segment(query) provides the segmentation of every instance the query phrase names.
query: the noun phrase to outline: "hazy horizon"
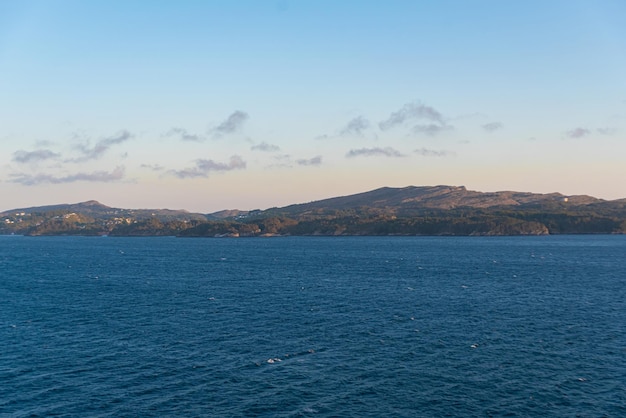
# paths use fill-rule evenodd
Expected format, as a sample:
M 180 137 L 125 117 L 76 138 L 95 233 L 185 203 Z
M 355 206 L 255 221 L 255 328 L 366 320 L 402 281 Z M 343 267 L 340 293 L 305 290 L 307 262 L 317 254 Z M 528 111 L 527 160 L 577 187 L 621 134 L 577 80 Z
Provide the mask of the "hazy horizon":
M 8 1 L 0 3 L 0 168 L 0 211 L 16 208 L 96 200 L 111 207 L 184 209 L 205 214 L 225 209 L 261 209 L 359 193 L 382 187 L 452 185 L 483 192 L 508 190 L 538 193 L 583 194 L 609 200 L 626 198 L 626 187 L 615 179 L 626 178 L 626 141 L 626 30 L 620 19 L 626 15 L 626 3 L 615 1 L 498 2 L 494 1 L 389 2 L 271 1 L 153 3 L 144 2 Z

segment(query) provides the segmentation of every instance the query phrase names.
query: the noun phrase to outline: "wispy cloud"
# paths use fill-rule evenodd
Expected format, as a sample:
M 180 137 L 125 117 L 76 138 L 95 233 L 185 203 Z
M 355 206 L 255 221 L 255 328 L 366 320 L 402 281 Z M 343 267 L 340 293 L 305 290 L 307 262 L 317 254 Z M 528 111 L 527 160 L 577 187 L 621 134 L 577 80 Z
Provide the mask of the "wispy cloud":
M 280 151 L 280 147 L 276 145 L 271 144 L 264 142 L 262 142 L 262 143 L 251 146 L 250 150 L 256 151 L 271 152 L 275 152 Z
M 353 149 L 349 151 L 346 155 L 347 158 L 351 158 L 365 156 L 373 156 L 396 157 L 404 157 L 407 156 L 398 151 L 390 147 L 380 148 L 376 147 L 374 148 L 369 148 Z
M 82 162 L 99 158 L 103 155 L 113 146 L 127 141 L 134 136 L 127 130 L 121 130 L 118 134 L 100 139 L 92 148 L 89 144 L 79 144 L 76 148 L 82 155 L 81 157 L 70 160 L 72 162 Z
M 80 182 L 113 182 L 121 180 L 124 178 L 125 168 L 122 166 L 118 166 L 112 172 L 103 171 L 85 172 L 81 172 L 64 176 L 58 176 L 47 174 L 38 174 L 34 175 L 24 174 L 12 174 L 11 182 L 29 186 L 41 184 L 56 184 Z
M 243 111 L 237 110 L 230 115 L 227 119 L 211 130 L 213 136 L 217 138 L 226 135 L 234 133 L 240 130 L 245 122 L 249 119 L 249 114 Z
M 615 134 L 616 130 L 617 129 L 611 128 L 599 128 L 595 130 L 602 135 L 611 135 Z
M 483 118 L 487 117 L 487 115 L 483 113 L 479 112 L 471 112 L 473 113 L 468 113 L 462 114 L 452 117 L 449 118 L 449 120 L 462 120 L 479 118 Z
M 247 164 L 239 155 L 233 155 L 228 163 L 215 162 L 214 160 L 200 159 L 195 160 L 195 166 L 181 170 L 171 170 L 170 173 L 175 176 L 182 179 L 204 177 L 204 178 L 208 177 L 210 172 L 222 172 L 236 170 L 245 169 Z
M 363 136 L 364 132 L 369 128 L 370 124 L 366 118 L 362 116 L 358 116 L 349 121 L 346 126 L 341 129 L 339 133 L 342 136 Z
M 140 168 L 145 168 L 154 171 L 162 171 L 166 168 L 158 164 L 141 164 Z
M 443 124 L 425 124 L 421 125 L 415 125 L 412 129 L 413 133 L 424 134 L 433 136 L 443 131 L 452 129 L 451 125 Z
M 613 135 L 618 131 L 614 128 L 610 128 L 608 127 L 592 129 L 579 127 L 566 132 L 565 136 L 569 138 L 581 138 L 589 136 L 595 133 L 607 136 Z
M 49 147 L 55 145 L 52 141 L 48 140 L 39 140 L 34 144 L 39 147 Z
M 570 138 L 581 138 L 587 136 L 591 134 L 591 131 L 588 129 L 579 127 L 574 129 L 567 132 L 566 131 L 566 136 Z
M 435 122 L 441 125 L 445 125 L 445 122 L 441 113 L 432 107 L 417 103 L 407 103 L 399 110 L 390 114 L 390 115 L 386 120 L 379 122 L 379 128 L 384 131 L 403 124 L 408 121 L 413 120 L 427 120 Z
M 274 168 L 289 168 L 293 167 L 292 157 L 288 154 L 279 154 L 281 155 L 276 155 L 272 157 L 274 163 L 268 165 L 268 166 L 265 167 L 269 169 Z
M 296 164 L 303 166 L 318 166 L 322 164 L 322 156 L 315 156 L 315 157 L 308 159 L 300 159 L 296 160 Z
M 422 156 L 427 157 L 443 157 L 456 155 L 455 153 L 451 151 L 441 150 L 435 150 L 424 148 L 420 148 L 422 149 L 418 149 L 414 150 L 415 153 Z
M 480 126 L 487 132 L 491 133 L 503 128 L 503 127 L 502 123 L 498 122 L 491 122 Z
M 43 150 L 29 151 L 19 150 L 13 153 L 13 161 L 20 163 L 31 163 L 43 161 L 53 159 L 60 157 L 60 154 L 54 152 L 46 149 L 41 149 Z
M 411 122 L 425 121 L 428 123 L 419 123 L 412 126 L 411 132 L 415 134 L 435 135 L 443 131 L 454 129 L 454 127 L 448 123 L 441 113 L 432 107 L 419 103 L 407 103 L 399 110 L 391 113 L 389 117 L 385 120 L 380 122 L 378 126 L 382 131 L 386 131 L 396 127 L 405 125 Z
M 202 135 L 195 134 L 189 133 L 186 129 L 178 127 L 174 127 L 162 136 L 171 137 L 176 137 L 182 141 L 186 141 L 199 142 L 203 141 L 207 138 Z
M 321 140 L 334 139 L 340 137 L 363 137 L 368 130 L 369 130 L 371 125 L 368 119 L 363 116 L 357 116 L 347 122 L 342 128 L 338 130 L 333 134 L 325 134 L 319 135 L 314 138 L 317 140 Z M 374 133 L 374 139 L 376 136 Z

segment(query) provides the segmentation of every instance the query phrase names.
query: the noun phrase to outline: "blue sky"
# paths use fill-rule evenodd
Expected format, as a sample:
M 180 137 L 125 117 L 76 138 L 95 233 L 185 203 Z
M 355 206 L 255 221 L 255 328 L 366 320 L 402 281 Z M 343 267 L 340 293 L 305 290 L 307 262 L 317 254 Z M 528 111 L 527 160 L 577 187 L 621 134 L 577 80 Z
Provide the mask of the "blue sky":
M 3 1 L 0 9 L 0 209 L 95 199 L 111 206 L 177 208 L 206 212 L 229 208 L 265 208 L 366 191 L 377 187 L 450 184 L 482 191 L 508 190 L 588 194 L 607 199 L 626 198 L 626 4 L 622 1 L 236 1 Z

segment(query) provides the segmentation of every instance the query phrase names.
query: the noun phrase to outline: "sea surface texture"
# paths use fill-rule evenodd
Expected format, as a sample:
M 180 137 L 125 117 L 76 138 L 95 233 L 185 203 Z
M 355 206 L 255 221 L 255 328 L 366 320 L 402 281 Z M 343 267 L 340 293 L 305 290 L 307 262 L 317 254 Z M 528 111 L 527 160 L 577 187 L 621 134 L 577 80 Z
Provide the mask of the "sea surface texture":
M 626 236 L 466 237 L 313 237 L 220 239 L 2 236 L 0 242 L 0 417 L 76 416 L 105 417 L 131 416 L 406 417 L 425 416 L 626 416 Z

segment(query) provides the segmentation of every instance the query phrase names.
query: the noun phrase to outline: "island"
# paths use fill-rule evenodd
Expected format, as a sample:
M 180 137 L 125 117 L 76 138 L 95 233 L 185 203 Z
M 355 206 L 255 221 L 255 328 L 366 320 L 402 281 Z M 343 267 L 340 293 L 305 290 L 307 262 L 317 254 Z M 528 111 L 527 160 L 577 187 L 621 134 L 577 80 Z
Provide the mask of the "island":
M 426 235 L 475 236 L 573 234 L 626 234 L 626 199 L 606 200 L 584 195 L 567 196 L 559 193 L 544 194 L 508 191 L 486 193 L 468 190 L 462 186 L 409 186 L 401 188 L 385 187 L 363 193 L 262 210 L 225 210 L 209 214 L 193 213 L 184 210 L 111 208 L 96 201 L 14 209 L 0 213 L 0 234 L 14 234 L 35 236 L 50 235 L 221 237 L 331 236 L 405 236 Z

